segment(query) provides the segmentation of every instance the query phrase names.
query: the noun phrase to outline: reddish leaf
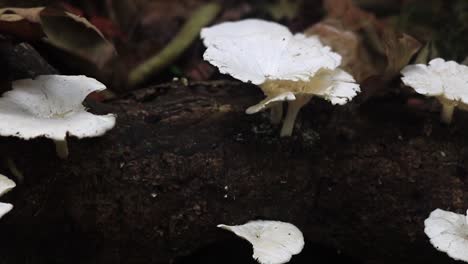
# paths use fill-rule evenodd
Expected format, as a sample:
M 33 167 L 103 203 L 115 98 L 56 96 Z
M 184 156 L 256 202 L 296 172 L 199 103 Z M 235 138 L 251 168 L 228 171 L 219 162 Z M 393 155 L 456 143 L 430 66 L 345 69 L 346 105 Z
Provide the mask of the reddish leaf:
M 96 16 L 94 16 L 90 18 L 90 22 L 99 29 L 99 31 L 103 33 L 107 38 L 112 39 L 117 38 L 121 39 L 125 39 L 125 37 L 118 27 L 116 27 L 114 23 L 109 19 L 104 17 Z

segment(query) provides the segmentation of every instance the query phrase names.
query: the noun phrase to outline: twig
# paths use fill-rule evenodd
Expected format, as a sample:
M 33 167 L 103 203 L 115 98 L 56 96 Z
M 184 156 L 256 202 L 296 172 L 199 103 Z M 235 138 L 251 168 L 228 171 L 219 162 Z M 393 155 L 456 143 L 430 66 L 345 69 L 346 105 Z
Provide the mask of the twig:
M 160 71 L 180 56 L 198 36 L 201 29 L 212 21 L 218 14 L 221 8 L 220 4 L 214 3 L 210 3 L 205 5 L 204 5 L 195 11 L 176 36 L 163 50 L 137 67 L 130 73 L 128 82 L 130 86 L 135 86 L 142 83 L 152 75 Z

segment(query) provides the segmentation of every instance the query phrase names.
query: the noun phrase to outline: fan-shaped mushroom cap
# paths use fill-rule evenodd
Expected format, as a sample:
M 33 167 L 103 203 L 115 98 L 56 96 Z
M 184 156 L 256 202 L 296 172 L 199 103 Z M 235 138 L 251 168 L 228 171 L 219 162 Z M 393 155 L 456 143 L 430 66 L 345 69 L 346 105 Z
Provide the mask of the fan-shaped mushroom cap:
M 219 69 L 221 73 L 228 74 L 239 80 L 252 83 L 260 86 L 267 98 L 247 109 L 248 115 L 272 107 L 271 118 L 272 123 L 280 123 L 283 115 L 282 101 L 288 101 L 289 105 L 282 127 L 281 136 L 291 136 L 295 120 L 300 109 L 315 95 L 324 98 L 335 104 L 345 104 L 355 96 L 360 90 L 352 76 L 337 67 L 341 64 L 341 56 L 331 51 L 331 48 L 322 44 L 317 36 L 306 36 L 302 34 L 293 34 L 285 27 L 276 23 L 255 19 L 248 19 L 243 21 L 222 23 L 202 30 L 201 36 L 207 48 L 203 58 Z
M 0 218 L 2 218 L 2 217 L 13 209 L 13 205 L 12 204 L 4 203 L 0 203 Z
M 82 103 L 87 95 L 95 91 L 100 91 L 106 88 L 103 84 L 94 79 L 83 76 L 42 75 L 34 79 L 26 79 L 13 82 L 13 90 L 4 93 L 0 100 L 0 136 L 13 136 L 25 139 L 30 139 L 38 137 L 45 137 L 62 142 L 69 135 L 80 138 L 100 136 L 115 126 L 115 116 L 111 114 L 101 116 L 88 113 Z
M 401 72 L 403 76 L 402 80 L 404 84 L 413 88 L 418 93 L 428 96 L 435 96 L 443 106 L 441 114 L 441 120 L 445 123 L 450 124 L 452 120 L 455 108 L 459 106 L 465 110 L 468 103 L 468 66 L 462 65 L 452 61 L 446 61 L 440 58 L 429 61 L 429 65 L 418 64 L 406 66 Z
M 228 74 L 244 82 L 251 82 L 259 86 L 267 80 L 279 80 L 306 81 L 321 68 L 334 69 L 341 63 L 341 56 L 324 47 L 316 37 L 307 37 L 302 34 L 293 35 L 287 28 L 276 23 L 254 19 L 242 20 L 244 21 L 223 23 L 203 30 L 201 35 L 207 48 L 203 58 L 219 68 L 220 72 Z
M 260 220 L 249 222 L 243 225 L 236 226 L 218 225 L 218 227 L 228 230 L 245 239 L 251 243 L 253 247 L 253 258 L 263 264 L 281 264 L 290 261 L 292 256 L 300 253 L 304 246 L 304 240 L 302 232 L 295 226 L 289 223 L 277 221 L 267 221 Z
M 201 36 L 206 46 L 212 45 L 211 41 L 217 38 L 231 38 L 246 37 L 254 35 L 263 34 L 277 34 L 283 36 L 292 36 L 290 30 L 286 27 L 280 24 L 263 20 L 257 19 L 245 19 L 245 20 L 234 22 L 226 22 L 222 23 L 206 28 L 202 29 Z
M 459 214 L 439 209 L 435 209 L 425 221 L 425 232 L 430 239 L 430 241 L 435 248 L 440 251 L 445 252 L 453 259 L 468 262 L 468 224 L 466 215 Z
M 429 65 L 419 64 L 406 66 L 402 71 L 402 80 L 404 84 L 411 87 L 418 93 L 429 96 L 440 96 L 447 100 L 458 102 L 459 101 L 468 104 L 468 66 L 462 65 L 452 61 L 446 61 L 440 58 L 429 61 Z
M 5 176 L 1 175 L 0 176 L 0 196 L 1 196 L 10 191 L 16 186 L 15 182 L 14 182 Z M 13 205 L 6 203 L 0 203 L 0 218 L 1 218 L 7 213 L 13 209 Z

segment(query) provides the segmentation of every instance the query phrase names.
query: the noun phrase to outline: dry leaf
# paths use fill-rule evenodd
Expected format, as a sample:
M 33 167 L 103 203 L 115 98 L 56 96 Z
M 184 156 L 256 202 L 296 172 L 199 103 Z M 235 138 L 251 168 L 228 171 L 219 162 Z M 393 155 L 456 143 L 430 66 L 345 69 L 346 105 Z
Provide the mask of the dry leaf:
M 115 56 L 115 50 L 112 44 L 106 40 L 99 30 L 84 18 L 67 12 L 50 8 L 38 7 L 34 8 L 8 8 L 0 9 L 0 31 L 24 38 L 29 39 L 41 39 L 51 45 L 87 61 L 101 68 Z
M 0 20 L 2 21 L 13 22 L 19 21 L 24 19 L 32 23 L 40 23 L 40 21 L 39 14 L 46 8 L 44 7 L 37 7 L 33 8 L 6 8 L 0 9 Z
M 421 45 L 418 41 L 409 35 L 397 32 L 391 27 L 378 20 L 374 15 L 367 12 L 354 5 L 353 0 L 324 0 L 324 6 L 328 15 L 323 21 L 311 27 L 306 33 L 313 34 L 318 34 L 325 43 L 343 55 L 343 63 L 355 76 L 360 82 L 372 76 L 379 76 L 386 80 L 396 77 L 404 66 L 408 64 L 413 55 L 420 49 Z
M 330 46 L 338 53 L 342 56 L 342 62 L 341 67 L 345 70 L 351 73 L 358 82 L 362 82 L 371 76 L 378 74 L 377 68 L 373 65 L 370 54 L 362 43 L 361 37 L 356 32 L 341 29 L 326 23 L 316 23 L 304 33 L 314 35 L 319 35 L 324 44 Z
M 20 8 L 8 8 L 0 9 L 0 32 L 8 33 L 19 37 L 26 40 L 33 40 L 42 38 L 44 35 L 41 29 L 38 21 L 39 19 L 39 13 L 45 8 L 40 7 L 38 8 L 30 8 L 26 9 Z
M 47 37 L 46 41 L 52 45 L 61 49 L 69 52 L 95 64 L 98 68 L 102 68 L 105 64 L 113 58 L 115 54 L 115 50 L 112 44 L 106 40 L 100 31 L 86 19 L 70 13 L 49 9 L 45 9 L 40 15 L 42 28 Z
M 414 54 L 416 54 L 421 47 L 421 44 L 417 40 L 410 36 L 405 34 L 399 33 L 393 30 L 390 29 L 382 31 L 381 41 L 384 48 L 384 53 L 387 60 L 387 63 L 384 74 L 384 79 L 392 79 L 396 75 L 398 75 L 401 69 L 409 63 Z

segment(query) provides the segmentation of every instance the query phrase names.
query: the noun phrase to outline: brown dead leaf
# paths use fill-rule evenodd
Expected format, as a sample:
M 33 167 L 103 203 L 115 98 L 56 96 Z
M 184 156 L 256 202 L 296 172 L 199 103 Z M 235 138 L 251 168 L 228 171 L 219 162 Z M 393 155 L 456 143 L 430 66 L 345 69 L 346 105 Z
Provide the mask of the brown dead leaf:
M 49 9 L 45 9 L 40 15 L 42 28 L 47 37 L 46 42 L 60 49 L 64 50 L 91 62 L 99 68 L 101 68 L 115 56 L 115 49 L 111 43 L 105 39 L 101 32 L 85 18 L 66 12 Z
M 391 29 L 387 29 L 382 31 L 381 39 L 384 49 L 384 53 L 387 61 L 384 74 L 384 79 L 392 79 L 394 76 L 399 74 L 402 68 L 408 64 L 413 56 L 416 54 L 421 47 L 421 44 L 414 38 L 410 36 L 405 34 L 399 33 Z
M 13 22 L 19 21 L 24 19 L 32 23 L 40 23 L 40 21 L 39 14 L 46 8 L 44 7 L 37 7 L 33 8 L 6 8 L 0 9 L 0 20 L 2 21 Z
M 324 20 L 308 29 L 306 33 L 319 35 L 324 42 L 340 53 L 343 57 L 343 63 L 356 77 L 358 81 L 362 81 L 373 76 L 378 76 L 385 80 L 389 80 L 397 76 L 402 68 L 407 65 L 414 54 L 420 49 L 421 45 L 416 39 L 406 34 L 398 32 L 393 28 L 380 21 L 372 14 L 365 11 L 354 5 L 353 0 L 324 0 L 324 6 L 328 15 Z
M 371 76 L 379 74 L 371 60 L 371 56 L 362 43 L 362 38 L 357 33 L 348 30 L 344 30 L 326 23 L 316 23 L 304 33 L 314 35 L 319 35 L 324 44 L 330 46 L 338 53 L 342 56 L 342 62 L 341 67 L 345 70 L 351 73 L 358 82 L 362 82 Z
M 44 35 L 37 21 L 39 14 L 44 8 L 42 7 L 40 8 L 32 8 L 28 9 L 18 8 L 8 8 L 0 9 L 0 32 L 8 33 L 17 36 L 22 39 L 29 40 L 41 39 Z
M 115 56 L 115 49 L 111 43 L 105 39 L 101 32 L 85 18 L 60 10 L 49 8 L 37 7 L 35 8 L 8 8 L 0 9 L 0 31 L 28 39 L 39 39 L 59 49 L 69 53 L 91 63 L 99 68 L 101 68 Z

